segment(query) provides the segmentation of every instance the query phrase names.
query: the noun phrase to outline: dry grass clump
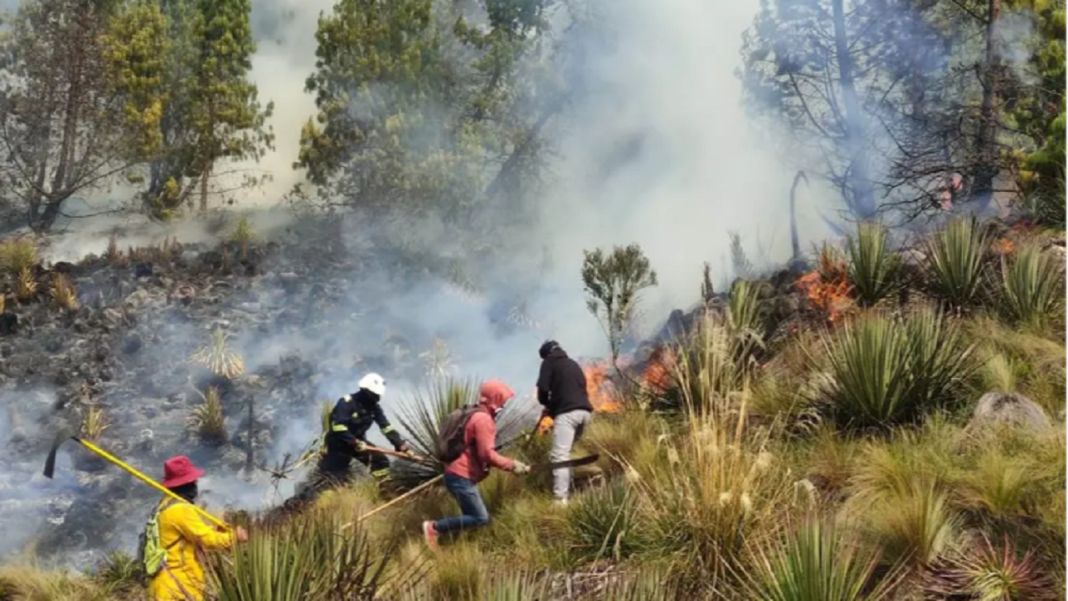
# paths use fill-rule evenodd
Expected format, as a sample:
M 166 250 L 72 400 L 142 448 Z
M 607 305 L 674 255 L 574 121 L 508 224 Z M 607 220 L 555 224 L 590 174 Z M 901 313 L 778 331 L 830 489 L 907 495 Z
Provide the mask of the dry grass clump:
M 57 307 L 71 311 L 78 309 L 79 304 L 75 287 L 65 275 L 58 273 L 54 273 L 52 279 L 52 286 L 51 295 L 53 300 Z
M 15 285 L 15 295 L 18 300 L 24 302 L 31 300 L 37 291 L 37 282 L 33 275 L 32 268 L 22 268 L 17 275 Z
M 104 409 L 98 406 L 89 406 L 83 417 L 81 428 L 81 433 L 83 437 L 91 442 L 95 442 L 99 441 L 104 432 L 110 427 L 110 422 Z
M 37 264 L 39 259 L 36 244 L 28 237 L 19 237 L 0 242 L 0 270 L 14 276 L 24 269 L 31 269 Z
M 221 329 L 214 329 L 211 335 L 211 341 L 192 355 L 191 361 L 206 368 L 214 375 L 228 379 L 234 379 L 241 376 L 244 372 L 244 361 L 240 354 L 230 350 L 227 344 L 229 334 Z

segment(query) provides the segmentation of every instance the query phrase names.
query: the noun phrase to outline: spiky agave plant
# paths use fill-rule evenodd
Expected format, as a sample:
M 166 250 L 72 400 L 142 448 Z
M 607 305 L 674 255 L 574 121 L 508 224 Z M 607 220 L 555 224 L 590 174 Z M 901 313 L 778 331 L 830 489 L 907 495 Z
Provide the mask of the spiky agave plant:
M 896 290 L 899 283 L 897 279 L 901 258 L 890 248 L 888 231 L 882 225 L 875 223 L 860 223 L 855 236 L 850 236 L 847 242 L 847 252 L 849 256 L 848 276 L 858 303 L 863 306 L 872 306 Z
M 922 310 L 903 319 L 877 313 L 849 323 L 836 332 L 822 335 L 822 352 L 820 357 L 810 356 L 810 360 L 821 369 L 826 366 L 829 378 L 820 386 L 820 393 L 829 413 L 841 424 L 853 427 L 884 427 L 912 419 L 924 411 L 945 405 L 954 398 L 954 390 L 975 367 L 970 357 L 974 346 L 967 344 L 955 323 L 932 310 Z
M 990 246 L 990 235 L 981 227 L 974 216 L 969 219 L 959 219 L 952 222 L 942 231 L 934 234 L 926 243 L 926 258 L 928 278 L 934 291 L 946 302 L 956 308 L 966 308 L 976 303 L 984 281 L 984 259 Z
M 923 589 L 929 599 L 951 599 L 964 598 L 982 601 L 1051 601 L 1062 598 L 1052 580 L 1035 565 L 1033 550 L 1029 550 L 1021 556 L 1015 544 L 1010 541 L 1007 534 L 999 548 L 995 547 L 984 533 L 980 543 L 974 554 L 950 558 L 933 567 L 924 574 Z
M 227 432 L 225 426 L 223 406 L 218 388 L 214 386 L 209 386 L 205 394 L 201 394 L 202 403 L 195 407 L 186 422 L 189 427 L 195 429 L 202 441 L 213 446 L 218 446 L 225 443 L 227 439 Z
M 247 526 L 250 534 L 247 543 L 236 545 L 226 552 L 209 556 L 206 572 L 219 601 L 297 601 L 321 599 L 371 600 L 376 598 L 385 587 L 400 582 L 414 584 L 423 577 L 424 563 L 418 562 L 403 566 L 393 564 L 401 539 L 372 540 L 360 526 L 342 530 L 342 526 L 351 519 L 350 513 L 336 507 L 316 507 L 287 519 L 257 519 Z
M 435 457 L 438 445 L 440 425 L 451 412 L 463 406 L 478 404 L 479 381 L 475 379 L 463 379 L 443 378 L 416 392 L 410 397 L 401 402 L 397 423 L 408 433 L 410 442 L 417 453 L 427 458 L 426 463 L 410 464 L 411 469 L 395 473 L 394 478 L 405 485 L 417 485 L 442 473 L 445 465 Z M 515 439 L 523 428 L 527 409 L 519 399 L 512 399 L 497 418 L 497 445 L 506 444 Z
M 1019 323 L 1034 327 L 1041 327 L 1049 323 L 1064 306 L 1064 271 L 1049 254 L 1044 253 L 1034 244 L 1024 246 L 1015 252 L 1011 258 L 1002 257 L 1001 270 L 1001 287 L 998 305 L 999 310 L 1008 318 Z
M 230 335 L 218 327 L 211 333 L 211 341 L 192 355 L 191 361 L 206 368 L 214 374 L 227 379 L 233 379 L 241 376 L 244 372 L 244 361 L 240 354 L 231 351 L 226 343 Z
M 752 552 L 750 565 L 743 573 L 743 587 L 747 598 L 775 601 L 875 601 L 888 598 L 901 570 L 893 570 L 876 583 L 875 573 L 880 557 L 876 550 L 862 548 L 855 540 L 848 539 L 831 524 L 815 517 L 809 517 L 801 526 L 788 532 L 782 540 Z

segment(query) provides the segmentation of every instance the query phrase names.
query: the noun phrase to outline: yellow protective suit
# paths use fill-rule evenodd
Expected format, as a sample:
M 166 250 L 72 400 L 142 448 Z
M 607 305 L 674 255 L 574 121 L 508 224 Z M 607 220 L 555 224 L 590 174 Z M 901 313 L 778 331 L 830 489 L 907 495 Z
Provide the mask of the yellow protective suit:
M 159 519 L 160 544 L 167 549 L 166 570 L 162 570 L 148 583 L 152 601 L 200 601 L 204 600 L 205 582 L 203 569 L 197 556 L 197 549 L 215 550 L 229 547 L 233 542 L 233 535 L 228 532 L 221 532 L 196 512 L 189 504 L 175 502 L 161 511 Z M 168 502 L 165 498 L 161 504 Z

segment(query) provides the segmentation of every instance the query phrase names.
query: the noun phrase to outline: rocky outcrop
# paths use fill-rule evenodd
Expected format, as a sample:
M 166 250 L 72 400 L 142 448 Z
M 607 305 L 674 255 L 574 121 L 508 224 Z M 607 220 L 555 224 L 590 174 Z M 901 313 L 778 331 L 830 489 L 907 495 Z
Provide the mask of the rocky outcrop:
M 1043 409 L 1033 401 L 1018 393 L 998 392 L 988 392 L 978 399 L 968 428 L 979 428 L 990 425 L 1010 425 L 1036 431 L 1041 431 L 1049 428 L 1051 424 L 1050 420 Z

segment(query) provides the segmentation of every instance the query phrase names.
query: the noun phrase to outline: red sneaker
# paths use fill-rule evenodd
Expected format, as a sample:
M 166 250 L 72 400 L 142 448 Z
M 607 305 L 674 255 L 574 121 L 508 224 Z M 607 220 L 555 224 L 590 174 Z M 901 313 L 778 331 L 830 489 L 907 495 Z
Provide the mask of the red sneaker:
M 439 549 L 437 541 L 437 533 L 433 521 L 424 521 L 422 524 L 422 529 L 425 540 L 427 544 L 430 548 L 435 550 Z

